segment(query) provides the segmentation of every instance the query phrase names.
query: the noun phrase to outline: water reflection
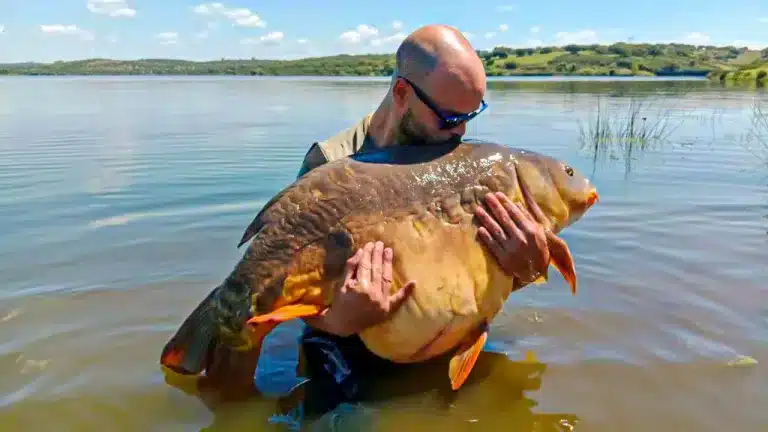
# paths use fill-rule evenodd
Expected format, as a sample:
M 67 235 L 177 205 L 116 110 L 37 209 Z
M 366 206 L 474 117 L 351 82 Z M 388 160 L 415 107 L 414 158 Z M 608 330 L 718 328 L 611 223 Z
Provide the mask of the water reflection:
M 468 126 L 468 136 L 534 149 L 566 159 L 588 172 L 592 157 L 579 155 L 579 119 L 587 130 L 598 105 L 617 121 L 628 116 L 631 97 L 643 101 L 646 118 L 668 118 L 674 129 L 664 144 L 632 148 L 630 181 L 623 180 L 626 153 L 614 146 L 618 159 L 596 169 L 596 180 L 604 192 L 601 208 L 567 234 L 584 289 L 573 299 L 555 286 L 514 295 L 495 324 L 494 345 L 517 360 L 519 350 L 535 349 L 547 365 L 532 365 L 485 353 L 468 383 L 456 394 L 447 391 L 447 368 L 431 364 L 381 378 L 361 402 L 333 412 L 318 406 L 325 393 L 304 385 L 294 389 L 296 331 L 275 331 L 270 359 L 256 376 L 265 394 L 242 403 L 212 408 L 164 383 L 157 369 L 157 353 L 189 312 L 242 254 L 232 246 L 261 204 L 292 179 L 309 143 L 339 131 L 376 105 L 386 90 L 387 79 L 186 77 L 61 77 L 0 79 L 0 219 L 7 228 L 0 243 L 3 303 L 0 307 L 0 423 L 8 430 L 287 430 L 294 419 L 307 429 L 323 430 L 333 423 L 349 430 L 510 430 L 566 430 L 572 425 L 591 430 L 763 430 L 768 422 L 768 350 L 765 269 L 768 216 L 768 130 L 754 134 L 753 100 L 762 99 L 762 113 L 768 112 L 765 90 L 733 91 L 737 86 L 702 80 L 489 80 L 490 109 Z M 748 355 L 760 362 L 747 369 L 723 366 L 736 355 Z M 340 99 L 344 109 L 327 109 Z M 99 181 L 85 183 L 84 172 Z
M 325 389 L 311 380 L 304 381 L 287 393 L 274 398 L 255 396 L 248 401 L 208 407 L 215 414 L 212 423 L 203 431 L 234 430 L 265 425 L 269 417 L 269 430 L 297 430 L 302 427 L 311 430 L 401 430 L 410 426 L 421 428 L 426 424 L 448 431 L 463 429 L 478 422 L 477 427 L 488 427 L 492 424 L 503 425 L 506 431 L 571 430 L 580 420 L 576 414 L 534 412 L 539 404 L 525 393 L 540 390 L 547 366 L 536 360 L 514 361 L 500 353 L 484 351 L 479 357 L 470 377 L 459 392 L 450 391 L 447 378 L 448 358 L 441 358 L 422 364 L 405 366 L 395 372 L 382 374 L 367 385 L 358 401 L 334 407 L 327 407 Z M 493 419 L 486 416 L 490 411 L 495 413 Z
M 489 91 L 509 92 L 513 91 L 529 93 L 534 92 L 543 93 L 584 94 L 607 95 L 613 97 L 621 97 L 634 94 L 647 94 L 674 95 L 681 96 L 693 91 L 719 91 L 723 86 L 707 80 L 699 79 L 672 79 L 668 80 L 652 79 L 647 80 L 639 79 L 621 79 L 611 80 L 590 79 L 586 80 L 518 80 L 513 81 L 497 80 L 489 80 L 487 86 Z

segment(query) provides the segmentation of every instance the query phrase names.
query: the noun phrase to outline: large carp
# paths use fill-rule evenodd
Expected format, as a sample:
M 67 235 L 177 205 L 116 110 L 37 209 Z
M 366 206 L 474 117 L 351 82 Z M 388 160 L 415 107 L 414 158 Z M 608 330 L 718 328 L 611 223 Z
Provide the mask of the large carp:
M 398 363 L 418 362 L 454 351 L 448 371 L 452 389 L 458 389 L 469 374 L 486 339 L 488 324 L 497 314 L 510 293 L 526 285 L 505 273 L 476 235 L 479 224 L 472 212 L 488 192 L 501 192 L 515 202 L 526 204 L 526 195 L 537 203 L 548 220 L 547 241 L 552 263 L 576 293 L 576 274 L 569 248 L 556 234 L 582 217 L 599 197 L 591 182 L 566 163 L 538 153 L 485 142 L 467 142 L 425 147 L 393 147 L 357 154 L 320 166 L 293 182 L 269 201 L 247 228 L 239 245 L 252 241 L 233 271 L 194 309 L 162 351 L 161 365 L 183 374 L 200 374 L 210 366 L 213 349 L 258 353 L 267 334 L 282 321 L 319 314 L 334 301 L 334 293 L 343 281 L 346 261 L 364 244 L 380 240 L 394 251 L 392 293 L 409 281 L 416 281 L 411 295 L 389 319 L 360 333 L 363 342 L 374 354 Z M 545 282 L 547 268 L 539 269 Z

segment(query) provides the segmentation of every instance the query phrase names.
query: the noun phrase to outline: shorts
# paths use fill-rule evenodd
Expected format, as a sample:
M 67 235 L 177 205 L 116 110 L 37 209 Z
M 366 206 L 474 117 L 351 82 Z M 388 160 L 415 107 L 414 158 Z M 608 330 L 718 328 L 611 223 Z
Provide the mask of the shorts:
M 318 410 L 328 411 L 343 403 L 356 403 L 365 393 L 367 382 L 397 367 L 395 363 L 379 357 L 368 350 L 358 336 L 342 337 L 331 334 L 306 326 L 300 338 L 300 351 L 297 375 L 308 378 L 311 390 L 305 402 L 312 404 L 319 403 Z M 311 394 L 317 394 L 316 398 Z

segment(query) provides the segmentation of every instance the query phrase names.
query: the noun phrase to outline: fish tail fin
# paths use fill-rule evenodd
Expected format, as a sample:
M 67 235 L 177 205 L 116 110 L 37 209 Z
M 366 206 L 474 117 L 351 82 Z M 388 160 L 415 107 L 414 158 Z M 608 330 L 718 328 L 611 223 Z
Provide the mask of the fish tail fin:
M 575 266 L 572 255 L 566 242 L 551 231 L 547 231 L 547 241 L 550 254 L 550 263 L 564 278 L 571 288 L 571 293 L 575 296 L 577 289 L 577 282 Z
M 177 331 L 163 348 L 160 358 L 161 365 L 177 373 L 185 375 L 193 375 L 200 374 L 206 368 L 217 343 L 216 339 L 217 323 L 215 315 L 216 311 L 215 298 L 220 288 L 219 286 L 208 294 L 188 316 Z

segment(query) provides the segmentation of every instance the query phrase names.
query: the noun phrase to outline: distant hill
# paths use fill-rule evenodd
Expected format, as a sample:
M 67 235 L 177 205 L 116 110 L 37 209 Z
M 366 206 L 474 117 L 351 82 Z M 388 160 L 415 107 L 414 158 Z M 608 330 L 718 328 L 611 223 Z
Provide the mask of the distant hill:
M 723 73 L 738 70 L 760 60 L 762 52 L 741 47 L 700 46 L 681 44 L 616 43 L 609 45 L 573 45 L 515 49 L 500 46 L 488 51 L 478 51 L 489 76 L 540 75 L 688 75 L 711 76 L 713 72 Z M 0 75 L 254 75 L 283 76 L 388 76 L 393 72 L 395 54 L 371 54 L 367 55 L 340 55 L 289 60 L 225 59 L 210 61 L 194 61 L 163 59 L 116 60 L 108 59 L 90 59 L 49 63 L 0 64 Z
M 754 83 L 759 86 L 763 86 L 768 84 L 768 48 L 766 48 L 748 62 L 744 62 L 731 68 L 722 68 L 711 71 L 707 76 L 711 79 L 727 82 L 748 83 Z

